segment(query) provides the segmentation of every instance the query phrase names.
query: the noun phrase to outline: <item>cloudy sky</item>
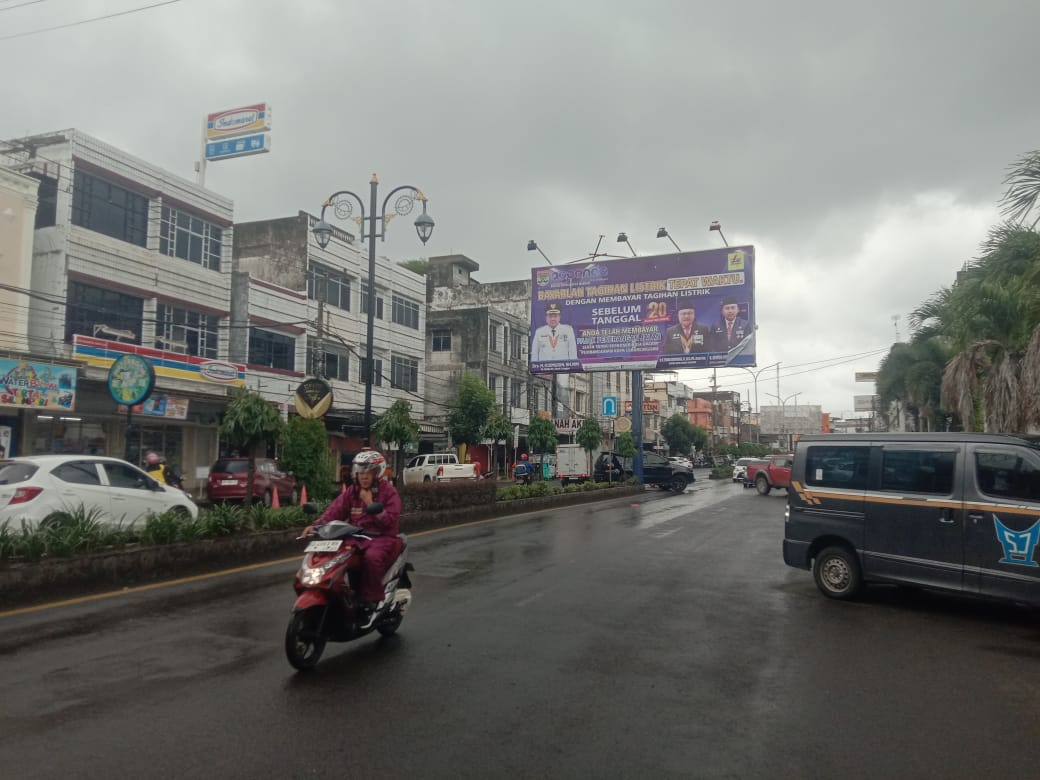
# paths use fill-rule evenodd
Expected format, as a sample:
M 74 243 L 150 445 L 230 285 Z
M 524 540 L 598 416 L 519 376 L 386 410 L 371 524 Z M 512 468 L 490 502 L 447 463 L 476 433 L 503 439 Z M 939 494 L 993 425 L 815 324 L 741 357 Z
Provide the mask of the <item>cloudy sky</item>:
M 655 232 L 665 225 L 683 249 L 713 248 L 722 241 L 707 225 L 719 219 L 729 243 L 757 246 L 758 366 L 780 363 L 780 393 L 840 415 L 871 387 L 853 382 L 853 372 L 873 370 L 897 335 L 907 336 L 906 314 L 954 276 L 994 223 L 1006 165 L 1040 145 L 1040 101 L 1035 100 L 1037 1 L 846 2 L 572 0 L 568 2 L 289 0 L 177 0 L 161 7 L 36 35 L 20 33 L 149 5 L 161 0 L 0 0 L 0 69 L 3 79 L 0 139 L 74 126 L 190 178 L 205 113 L 265 100 L 274 107 L 273 153 L 210 165 L 206 185 L 234 199 L 240 221 L 314 211 L 334 189 L 364 190 L 373 170 L 386 187 L 413 183 L 427 192 L 437 228 L 424 249 L 407 223 L 394 223 L 381 250 L 394 259 L 459 252 L 479 262 L 482 282 L 524 278 L 542 259 L 525 247 L 534 238 L 556 264 L 589 255 L 602 233 L 609 251 L 619 251 L 613 238 L 623 229 L 640 255 L 668 251 Z M 720 387 L 749 392 L 750 375 L 734 369 L 719 371 Z M 776 392 L 776 369 L 766 369 L 758 385 L 760 405 Z M 708 387 L 711 372 L 687 372 L 682 379 L 698 390 Z

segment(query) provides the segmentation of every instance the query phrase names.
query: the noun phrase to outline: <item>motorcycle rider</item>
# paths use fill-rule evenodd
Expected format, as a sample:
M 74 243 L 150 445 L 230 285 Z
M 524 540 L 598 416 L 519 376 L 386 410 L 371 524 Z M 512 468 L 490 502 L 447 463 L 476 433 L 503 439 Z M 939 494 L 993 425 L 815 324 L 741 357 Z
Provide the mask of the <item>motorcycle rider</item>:
M 514 478 L 519 483 L 525 484 L 530 484 L 533 473 L 533 466 L 529 461 L 527 453 L 521 454 L 521 460 L 516 463 L 514 467 Z
M 359 582 L 360 596 L 370 616 L 364 628 L 370 626 L 381 607 L 384 594 L 383 577 L 403 547 L 398 535 L 402 501 L 398 492 L 391 482 L 383 477 L 386 466 L 386 458 L 377 450 L 363 450 L 354 457 L 352 468 L 352 482 L 315 522 L 304 530 L 303 535 L 308 535 L 316 528 L 335 520 L 347 521 L 373 535 L 372 539 L 358 539 L 354 541 L 363 554 Z M 384 508 L 377 514 L 367 514 L 366 509 L 373 502 L 380 502 Z

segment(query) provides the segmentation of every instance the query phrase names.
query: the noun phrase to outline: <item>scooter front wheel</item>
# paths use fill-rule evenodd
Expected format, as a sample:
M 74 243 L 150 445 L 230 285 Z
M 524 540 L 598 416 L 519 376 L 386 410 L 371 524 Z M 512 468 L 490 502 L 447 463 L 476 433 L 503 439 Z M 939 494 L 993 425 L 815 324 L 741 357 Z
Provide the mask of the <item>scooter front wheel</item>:
M 313 668 L 318 662 L 325 648 L 326 640 L 322 637 L 317 636 L 317 629 L 320 624 L 323 607 L 318 606 L 303 610 L 293 614 L 287 628 L 285 640 L 285 648 L 288 661 L 296 670 L 308 670 Z

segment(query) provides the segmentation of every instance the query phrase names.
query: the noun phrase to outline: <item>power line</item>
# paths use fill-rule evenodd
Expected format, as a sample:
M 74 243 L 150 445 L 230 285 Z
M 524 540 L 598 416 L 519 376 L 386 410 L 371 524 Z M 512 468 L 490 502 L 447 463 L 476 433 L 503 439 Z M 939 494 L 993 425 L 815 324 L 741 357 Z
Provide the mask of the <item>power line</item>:
M 180 2 L 182 0 L 162 0 L 164 1 L 149 5 L 68 23 L 44 28 L 40 28 L 4 36 L 0 36 L 0 41 L 9 40 L 82 25 L 140 12 Z M 33 0 L 41 2 L 43 0 Z
M 0 12 L 11 10 L 18 8 L 41 3 L 46 1 L 44 0 L 27 0 L 26 2 L 22 2 L 17 5 L 11 5 L 3 7 L 0 7 Z

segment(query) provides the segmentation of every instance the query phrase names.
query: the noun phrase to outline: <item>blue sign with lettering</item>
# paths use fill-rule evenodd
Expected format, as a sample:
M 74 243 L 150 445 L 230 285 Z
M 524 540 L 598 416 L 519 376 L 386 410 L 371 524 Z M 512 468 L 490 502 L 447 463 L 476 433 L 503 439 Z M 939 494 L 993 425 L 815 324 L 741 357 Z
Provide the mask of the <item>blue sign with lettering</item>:
M 205 151 L 205 157 L 208 161 L 266 153 L 270 151 L 271 145 L 270 135 L 266 133 L 262 133 L 207 143 Z

